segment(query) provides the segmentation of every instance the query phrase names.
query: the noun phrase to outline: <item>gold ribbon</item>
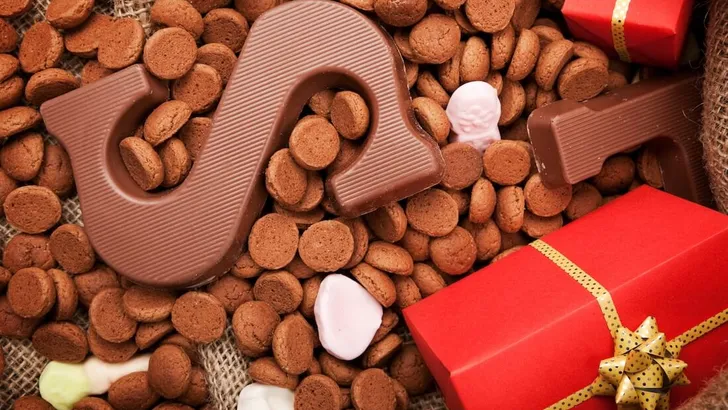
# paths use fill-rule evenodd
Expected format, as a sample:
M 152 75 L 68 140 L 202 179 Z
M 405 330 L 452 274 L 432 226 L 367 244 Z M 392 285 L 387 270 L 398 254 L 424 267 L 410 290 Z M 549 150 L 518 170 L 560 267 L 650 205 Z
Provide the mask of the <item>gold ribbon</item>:
M 630 56 L 628 51 L 624 28 L 628 10 L 631 0 L 615 0 L 615 6 L 613 10 L 611 25 L 612 25 L 612 36 L 615 50 L 616 50 L 621 60 L 627 62 L 631 62 Z
M 566 410 L 571 409 L 597 395 L 615 396 L 618 409 L 669 410 L 670 391 L 673 387 L 690 383 L 684 373 L 687 364 L 677 357 L 684 346 L 720 326 L 728 322 L 728 308 L 709 318 L 671 341 L 667 341 L 664 333 L 660 332 L 654 317 L 649 317 L 633 332 L 623 326 L 611 296 L 602 285 L 565 256 L 542 240 L 536 240 L 530 245 L 560 268 L 594 296 L 599 305 L 614 340 L 614 357 L 601 361 L 599 369 L 599 375 L 593 383 L 550 406 L 545 410 Z

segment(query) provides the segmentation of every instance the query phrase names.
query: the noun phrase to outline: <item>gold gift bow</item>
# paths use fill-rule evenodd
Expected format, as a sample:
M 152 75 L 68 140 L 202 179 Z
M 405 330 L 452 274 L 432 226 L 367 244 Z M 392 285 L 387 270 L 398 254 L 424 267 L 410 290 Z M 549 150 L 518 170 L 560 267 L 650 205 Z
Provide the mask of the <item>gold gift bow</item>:
M 631 61 L 627 46 L 624 28 L 627 14 L 631 0 L 615 0 L 615 6 L 613 10 L 611 25 L 612 25 L 612 36 L 615 50 L 616 50 L 621 60 L 627 62 L 631 62 Z
M 671 341 L 667 342 L 663 333 L 659 332 L 654 318 L 648 317 L 636 331 L 632 332 L 623 326 L 610 294 L 601 284 L 565 256 L 542 240 L 536 240 L 529 245 L 554 263 L 594 296 L 598 303 L 615 342 L 615 357 L 600 362 L 600 374 L 594 382 L 562 400 L 546 408 L 546 410 L 566 410 L 571 409 L 597 395 L 614 395 L 619 408 L 632 408 L 636 405 L 644 410 L 669 409 L 669 390 L 674 386 L 688 383 L 683 371 L 687 365 L 677 358 L 682 347 L 720 326 L 728 322 L 728 308 L 685 332 Z M 647 385 L 641 387 L 643 374 L 647 379 L 654 373 L 660 380 L 650 380 Z M 638 382 L 641 386 L 635 387 Z

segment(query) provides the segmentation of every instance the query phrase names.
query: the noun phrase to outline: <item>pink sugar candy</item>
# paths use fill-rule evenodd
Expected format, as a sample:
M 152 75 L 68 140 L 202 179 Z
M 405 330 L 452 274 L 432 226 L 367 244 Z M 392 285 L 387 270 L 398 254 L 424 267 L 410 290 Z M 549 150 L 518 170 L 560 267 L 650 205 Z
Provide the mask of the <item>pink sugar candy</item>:
M 451 142 L 460 142 L 472 145 L 482 153 L 493 142 L 501 139 L 498 124 L 501 113 L 501 107 L 496 90 L 490 84 L 480 81 L 474 81 L 463 84 L 452 94 L 446 110 L 452 129 L 456 134 Z

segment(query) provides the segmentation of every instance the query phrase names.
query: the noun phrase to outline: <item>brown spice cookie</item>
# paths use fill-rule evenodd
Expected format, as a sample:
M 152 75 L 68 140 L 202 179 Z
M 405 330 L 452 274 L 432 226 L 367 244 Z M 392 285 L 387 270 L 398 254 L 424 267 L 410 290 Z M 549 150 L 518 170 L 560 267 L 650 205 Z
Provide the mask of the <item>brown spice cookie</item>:
M 316 92 L 309 100 L 308 103 L 308 107 L 316 114 L 324 117 L 329 118 L 330 114 L 331 107 L 334 98 L 337 92 L 331 89 L 327 89 Z
M 539 216 L 546 217 L 553 216 L 565 210 L 571 200 L 572 194 L 572 188 L 570 184 L 559 188 L 548 188 L 543 183 L 540 175 L 538 173 L 531 176 L 528 180 L 524 188 L 524 195 L 527 207 L 533 213 Z
M 131 286 L 124 294 L 122 299 L 124 310 L 129 317 L 137 321 L 145 323 L 152 323 L 167 319 L 171 314 L 176 299 L 173 293 L 165 290 L 148 288 L 137 286 Z
M 0 336 L 3 336 L 11 338 L 30 338 L 40 319 L 26 319 L 14 313 L 6 295 L 0 295 Z
M 464 46 L 460 63 L 460 80 L 464 83 L 472 81 L 484 81 L 488 76 L 490 68 L 490 53 L 487 45 L 485 41 L 478 37 L 474 36 L 467 39 Z
M 602 202 L 602 196 L 598 190 L 592 185 L 586 182 L 582 182 L 575 185 L 574 184 L 572 198 L 565 210 L 566 215 L 569 219 L 573 220 L 577 219 L 598 208 Z
M 485 151 L 483 157 L 483 169 L 486 177 L 497 184 L 504 185 L 515 185 L 520 183 L 529 175 L 531 164 L 531 155 L 526 145 L 515 141 L 502 140 L 492 143 Z
M 50 24 L 59 29 L 70 29 L 79 26 L 87 20 L 92 11 L 94 4 L 94 0 L 51 0 L 46 11 L 45 17 Z
M 460 227 L 456 227 L 451 233 L 443 237 L 433 239 L 430 243 L 430 251 L 431 259 L 439 269 L 448 274 L 453 275 L 461 275 L 469 271 L 472 267 L 475 261 L 477 252 L 475 241 L 468 231 Z
M 469 144 L 461 143 L 452 143 L 442 148 L 442 153 L 445 163 L 445 173 L 440 184 L 447 188 L 459 190 L 464 189 L 474 184 L 482 174 L 483 170 L 483 162 L 480 154 L 474 147 Z
M 427 235 L 410 228 L 407 228 L 405 234 L 398 244 L 405 249 L 410 254 L 414 261 L 423 261 L 429 258 L 429 243 L 430 237 Z
M 442 190 L 433 188 L 422 192 L 408 199 L 406 209 L 406 213 L 408 221 L 411 227 L 432 237 L 438 237 L 447 235 L 454 229 L 458 222 L 459 216 L 457 204 L 448 193 Z
M 230 4 L 230 0 L 191 0 L 189 1 L 196 10 L 203 15 L 214 9 L 224 7 Z
M 606 88 L 609 78 L 608 69 L 601 61 L 588 58 L 579 58 L 566 65 L 559 76 L 557 88 L 560 96 L 564 99 L 569 99 L 579 101 L 590 99 L 600 94 Z
M 450 122 L 444 109 L 433 99 L 426 97 L 418 97 L 412 100 L 412 105 L 414 110 L 415 116 L 419 123 L 432 138 L 440 144 L 445 143 L 450 133 Z
M 311 211 L 301 212 L 290 211 L 282 207 L 279 203 L 275 202 L 273 205 L 273 209 L 275 213 L 285 216 L 292 220 L 296 225 L 298 229 L 304 230 L 314 224 L 323 220 L 324 216 L 324 211 L 320 208 L 315 208 Z
M 171 100 L 163 103 L 156 108 L 147 118 L 144 124 L 144 139 L 153 146 L 157 146 L 171 137 L 180 130 L 190 117 L 192 113 L 191 107 L 184 101 Z
M 305 378 L 298 386 L 295 391 L 294 410 L 339 410 L 341 407 L 341 393 L 339 388 L 331 378 L 323 375 L 312 375 Z
M 21 42 L 18 53 L 18 57 L 22 69 L 27 73 L 35 73 L 48 68 L 56 67 L 60 64 L 60 60 L 64 50 L 64 45 L 63 38 L 59 32 L 51 26 L 48 22 L 42 21 L 34 24 L 26 31 Z
M 12 55 L 8 54 L 0 54 L 0 83 L 12 77 L 18 70 L 20 65 L 18 59 Z
M 4 81 L 0 82 L 0 110 L 13 106 L 19 103 L 23 95 L 25 83 L 22 77 L 16 75 Z
M 337 93 L 332 101 L 330 112 L 331 122 L 340 135 L 345 138 L 351 140 L 356 140 L 364 136 L 369 126 L 370 118 L 369 108 L 364 100 L 358 93 L 350 91 L 341 91 Z
M 21 317 L 31 319 L 40 318 L 49 312 L 54 305 L 56 300 L 56 292 L 54 283 L 50 276 L 43 270 L 38 268 L 31 267 L 18 270 L 12 277 L 9 282 L 7 288 L 7 295 L 9 303 L 12 308 L 13 312 Z
M 404 209 L 396 202 L 392 202 L 364 216 L 368 226 L 377 237 L 391 243 L 397 242 L 403 237 L 407 227 L 407 218 Z
M 410 254 L 405 249 L 393 244 L 381 241 L 371 242 L 368 251 L 364 259 L 368 264 L 383 271 L 399 275 L 411 275 L 414 263 Z
M 150 387 L 148 376 L 148 372 L 142 371 L 132 373 L 124 376 L 111 384 L 108 390 L 108 402 L 117 410 L 146 410 L 151 408 L 159 399 L 159 395 Z
M 537 108 L 537 102 L 536 102 L 539 89 L 538 85 L 534 82 L 529 82 L 524 86 L 524 90 L 526 95 L 526 101 L 525 111 L 528 115 Z
M 13 410 L 52 410 L 55 408 L 40 397 L 36 396 L 24 396 L 19 398 L 14 402 L 13 406 Z
M 262 273 L 264 269 L 255 263 L 250 255 L 250 253 L 246 251 L 240 256 L 233 267 L 231 268 L 230 273 L 235 276 L 240 278 L 245 279 L 253 278 L 258 276 Z
M 502 139 L 506 140 L 521 141 L 526 142 L 530 141 L 529 138 L 527 126 L 527 120 L 523 118 L 519 118 L 516 122 L 511 125 L 504 130 L 501 131 L 501 135 Z
M 599 174 L 593 177 L 591 181 L 594 185 L 602 194 L 609 195 L 618 193 L 622 193 L 628 189 L 634 179 L 635 169 L 635 163 L 628 155 L 617 155 L 607 159 L 604 164 Z
M 357 9 L 365 11 L 373 11 L 373 6 L 374 0 L 340 0 L 341 3 L 346 4 Z
M 468 0 L 465 5 L 465 11 L 468 18 L 472 25 L 481 31 L 488 33 L 495 33 L 506 28 L 509 24 L 514 14 L 516 5 L 516 0 Z
M 394 283 L 390 277 L 380 270 L 366 263 L 361 263 L 351 269 L 351 274 L 383 307 L 390 307 L 396 300 L 396 291 Z
M 73 174 L 69 156 L 61 146 L 57 145 L 45 144 L 42 163 L 39 171 L 34 180 L 35 184 L 45 187 L 53 191 L 61 198 L 68 196 L 73 189 L 74 185 Z M 4 199 L 1 194 L 0 199 Z
M 352 402 L 356 409 L 367 410 L 395 410 L 396 406 L 396 402 L 395 391 L 390 378 L 382 369 L 367 369 L 359 374 L 352 384 L 351 389 L 351 394 Z
M 287 205 L 294 205 L 303 199 L 307 188 L 307 172 L 297 164 L 289 149 L 282 149 L 273 154 L 268 164 L 266 171 L 266 186 L 267 190 L 275 200 Z
M 244 15 L 248 22 L 253 23 L 260 15 L 282 3 L 282 0 L 235 0 L 234 3 L 235 7 L 240 13 Z
M 189 172 L 192 165 L 192 160 L 183 142 L 177 138 L 170 138 L 162 144 L 159 150 L 159 155 L 164 167 L 164 177 L 161 185 L 164 187 L 173 187 L 179 184 L 185 179 Z
M 531 28 L 532 31 L 537 34 L 539 38 L 540 44 L 542 50 L 549 44 L 555 41 L 563 40 L 564 36 L 559 29 L 550 26 L 542 25 L 536 25 Z
M 596 46 L 587 42 L 583 41 L 574 41 L 574 55 L 579 58 L 585 58 L 597 60 L 603 64 L 608 67 L 610 63 L 609 57 L 606 54 L 606 53 Z
M 248 368 L 248 374 L 252 380 L 258 383 L 286 388 L 289 389 L 295 389 L 298 384 L 298 376 L 288 374 L 282 370 L 273 357 L 264 357 L 251 362 Z
M 76 89 L 80 86 L 79 80 L 69 72 L 61 69 L 54 68 L 50 68 L 38 72 L 32 75 L 27 84 L 25 91 L 26 100 L 33 105 L 39 106 L 46 101 Z
M 462 32 L 466 34 L 471 35 L 477 34 L 480 31 L 472 25 L 469 20 L 465 13 L 464 9 L 462 7 L 453 11 L 453 15 L 460 28 Z
M 361 146 L 355 142 L 345 139 L 340 139 L 340 148 L 336 158 L 332 164 L 327 169 L 327 171 L 329 176 L 341 170 L 346 168 L 355 161 L 361 151 Z
M 369 368 L 377 367 L 381 368 L 385 367 L 388 362 L 401 346 L 403 342 L 402 337 L 396 334 L 389 334 L 380 341 L 371 345 L 364 354 L 362 360 L 364 367 Z
M 412 26 L 423 18 L 427 12 L 428 6 L 427 0 L 409 0 L 405 1 L 393 0 L 374 0 L 373 5 L 374 11 L 379 18 L 385 23 L 391 26 L 398 27 L 403 27 Z
M 170 344 L 178 346 L 184 350 L 193 363 L 198 363 L 200 360 L 198 353 L 198 346 L 187 338 L 178 333 L 175 333 L 169 336 L 168 336 L 161 341 L 160 345 Z
M 409 40 L 410 32 L 409 30 L 397 29 L 394 34 L 393 39 L 398 50 L 405 60 L 418 64 L 424 63 L 424 61 L 417 56 L 411 46 Z
M 15 50 L 18 40 L 18 35 L 13 26 L 4 19 L 0 18 L 0 52 L 4 53 L 8 53 Z
M 446 15 L 435 13 L 428 15 L 421 20 L 412 28 L 409 38 L 409 43 L 413 51 L 422 62 L 432 64 L 440 64 L 445 62 L 452 58 L 457 52 L 461 35 L 459 27 L 457 23 L 452 17 Z
M 156 0 L 152 6 L 150 12 L 150 18 L 152 22 L 168 27 L 178 27 L 183 29 L 193 36 L 195 40 L 199 39 L 203 32 L 204 28 L 204 24 L 201 14 L 188 1 L 182 0 Z
M 511 59 L 516 47 L 516 34 L 514 29 L 510 24 L 498 31 L 493 33 L 491 47 L 491 70 L 500 70 L 506 67 L 506 66 Z
M 99 291 L 93 299 L 89 308 L 89 321 L 101 338 L 113 343 L 121 343 L 131 339 L 135 334 L 137 327 L 137 322 L 126 314 L 123 305 L 123 297 L 125 290 L 117 288 L 109 288 Z
M 149 359 L 148 378 L 150 387 L 163 397 L 169 399 L 173 399 L 182 395 L 188 388 L 190 383 L 191 369 L 191 362 L 184 350 L 177 346 L 171 345 L 162 345 L 156 349 Z
M 259 357 L 269 350 L 271 346 L 274 332 L 280 322 L 280 318 L 272 306 L 265 302 L 261 301 L 250 301 L 241 305 L 235 312 L 232 319 L 232 327 L 237 346 L 245 356 L 255 357 Z
M 180 78 L 186 74 L 192 67 L 195 63 L 197 56 L 197 46 L 194 37 L 189 32 L 182 28 L 176 27 L 171 27 L 162 29 L 154 33 L 149 39 L 144 47 L 143 56 L 144 65 L 150 73 L 161 79 L 171 80 Z
M 33 128 L 39 125 L 42 121 L 40 113 L 36 110 L 30 107 L 22 106 L 17 106 L 0 111 L 0 142 L 1 142 L 12 136 Z
M 399 354 L 395 357 L 390 366 L 390 373 L 392 377 L 403 385 L 410 396 L 417 396 L 427 392 L 433 382 L 432 376 L 427 368 L 419 351 L 414 344 L 408 344 L 403 346 Z
M 474 238 L 477 250 L 476 260 L 480 261 L 485 261 L 490 259 L 500 252 L 502 241 L 502 234 L 496 223 L 492 220 L 489 220 L 484 223 L 473 223 L 466 221 L 462 224 L 463 228 L 469 231 Z
M 225 330 L 226 324 L 226 315 L 223 305 L 213 296 L 207 293 L 196 291 L 191 291 L 186 293 L 177 299 L 173 307 L 171 315 L 173 324 L 175 328 L 180 334 L 194 342 L 199 343 L 210 343 L 220 338 Z
M 410 401 L 407 391 L 401 383 L 395 379 L 392 379 L 392 383 L 395 390 L 395 395 L 397 403 L 396 410 L 405 410 L 409 409 L 409 405 Z
M 400 276 L 395 276 L 393 279 L 395 286 L 397 297 L 396 299 L 397 305 L 401 310 L 420 301 L 422 298 L 421 294 L 415 282 L 410 277 Z
M 89 239 L 84 230 L 81 226 L 73 224 L 65 224 L 58 227 L 50 236 L 50 249 L 56 261 L 68 272 L 72 274 L 84 273 L 90 271 L 93 267 L 96 261 L 94 252 Z
M 460 86 L 460 67 L 465 45 L 465 42 L 460 42 L 458 46 L 457 51 L 453 57 L 447 61 L 437 66 L 437 71 L 440 83 L 447 92 L 452 93 Z
M 176 399 L 176 400 L 189 406 L 200 406 L 204 404 L 208 401 L 209 392 L 204 370 L 197 366 L 193 366 L 191 372 L 189 387 L 184 394 Z
M 223 85 L 227 83 L 237 62 L 237 57 L 231 49 L 222 43 L 212 43 L 204 45 L 197 50 L 197 57 L 196 62 L 200 64 L 205 64 L 215 69 L 220 75 Z M 185 3 L 187 2 L 183 0 L 177 0 Z
M 109 16 L 101 14 L 92 14 L 81 27 L 65 34 L 65 48 L 73 54 L 87 58 L 95 58 L 104 32 L 111 28 L 112 18 Z
M 392 332 L 399 322 L 399 318 L 398 314 L 394 312 L 390 309 L 386 309 L 383 314 L 382 318 L 382 322 L 380 326 L 377 330 L 372 340 L 372 344 L 376 343 L 380 341 L 385 337 Z
M 612 91 L 628 85 L 629 83 L 627 79 L 624 75 L 620 73 L 615 71 L 609 70 L 609 75 L 608 84 L 605 91 Z
M 490 219 L 495 209 L 496 203 L 496 193 L 492 183 L 488 180 L 484 178 L 479 178 L 472 188 L 468 219 L 472 222 L 477 223 L 484 223 Z
M 272 348 L 275 359 L 279 365 L 286 373 L 294 375 L 299 375 L 305 372 L 310 366 L 313 356 L 313 334 L 310 326 L 304 318 L 293 315 L 289 315 L 277 326 L 274 332 L 272 344 Z
M 561 214 L 558 214 L 551 217 L 540 217 L 526 210 L 524 217 L 524 220 L 522 228 L 523 231 L 532 238 L 538 239 L 546 235 L 559 229 L 563 226 L 563 218 Z
M 141 323 L 138 327 L 135 337 L 134 342 L 139 349 L 144 350 L 159 342 L 163 338 L 174 330 L 174 328 L 170 320 L 166 320 L 161 322 L 149 323 Z
M 540 42 L 536 33 L 528 29 L 522 29 L 520 33 L 506 77 L 512 81 L 519 81 L 525 79 L 533 70 L 536 65 L 540 52 Z
M 150 143 L 138 137 L 127 137 L 120 142 L 119 147 L 121 156 L 125 166 L 131 177 L 140 188 L 146 191 L 150 191 L 160 186 L 164 179 L 164 169 L 161 159 Z
M 120 284 L 116 273 L 108 267 L 104 265 L 97 265 L 93 270 L 87 273 L 79 275 L 75 275 L 73 279 L 77 289 L 79 297 L 79 301 L 85 306 L 89 306 L 96 294 L 104 289 L 111 288 L 119 288 Z
M 116 70 L 128 67 L 138 60 L 141 55 L 144 46 L 145 38 L 145 34 L 140 22 L 136 19 L 132 18 L 120 18 L 102 28 L 102 35 L 98 45 L 97 57 L 99 62 L 103 67 Z
M 517 32 L 523 29 L 530 29 L 533 25 L 538 15 L 541 8 L 541 0 L 516 0 L 516 7 L 512 19 L 512 23 Z
M 114 71 L 103 67 L 100 64 L 97 60 L 89 60 L 83 67 L 81 73 L 81 86 L 87 85 L 97 81 L 110 75 L 114 73 Z
M 12 273 L 7 269 L 3 267 L 0 267 L 0 293 L 5 291 L 6 288 L 12 276 Z
M 313 319 L 315 315 L 314 309 L 321 283 L 323 279 L 323 275 L 318 275 L 304 280 L 302 284 L 303 296 L 299 309 L 300 313 L 305 317 L 309 319 Z
M 85 359 L 88 352 L 88 345 L 85 333 L 80 327 L 73 323 L 69 322 L 50 322 L 38 328 L 34 333 L 32 339 L 33 346 L 37 352 L 49 360 L 71 363 L 80 363 Z
M 60 220 L 61 214 L 61 206 L 60 201 L 56 194 L 47 188 L 31 185 L 27 185 L 14 190 L 7 196 L 3 206 L 7 221 L 13 226 L 19 230 L 26 233 L 41 233 L 51 228 Z
M 258 265 L 267 269 L 279 269 L 291 262 L 296 254 L 299 244 L 298 228 L 293 220 L 285 216 L 273 213 L 265 215 L 256 221 L 251 230 L 248 240 L 249 251 L 252 258 Z
M 362 371 L 351 363 L 343 361 L 332 356 L 328 353 L 324 351 L 319 355 L 319 361 L 323 374 L 329 377 L 341 386 L 350 386 L 354 379 Z
M 56 302 L 53 314 L 53 319 L 59 321 L 72 319 L 76 311 L 78 304 L 78 293 L 74 283 L 70 276 L 62 270 L 56 269 L 49 269 L 46 273 L 50 276 L 54 283 L 56 291 Z
M 508 186 L 500 189 L 497 193 L 497 199 L 495 213 L 495 222 L 502 231 L 510 233 L 516 232 L 520 230 L 523 224 L 525 205 L 524 193 L 522 188 L 515 186 Z
M 298 122 L 291 133 L 289 141 L 289 151 L 298 164 L 305 169 L 314 171 L 323 169 L 333 163 L 339 151 L 339 135 L 336 129 L 326 118 L 317 116 L 308 116 Z
M 12 178 L 18 181 L 30 181 L 37 175 L 41 167 L 44 153 L 44 143 L 42 135 L 38 133 L 30 132 L 18 136 L 8 141 L 0 150 L 0 165 L 5 173 Z
M 105 400 L 97 397 L 85 397 L 80 400 L 76 402 L 73 406 L 72 410 L 114 410 L 112 406 Z
M 175 100 L 179 100 L 188 103 L 194 113 L 201 113 L 210 110 L 220 97 L 222 93 L 222 80 L 218 72 L 212 67 L 202 64 L 195 63 L 192 67 L 184 76 L 174 81 L 172 87 L 172 96 Z
M 186 124 L 181 128 L 178 135 L 184 144 L 193 162 L 197 159 L 210 132 L 212 124 L 212 119 L 205 117 L 195 117 L 188 120 Z
M 422 71 L 418 77 L 416 90 L 419 95 L 430 98 L 436 101 L 442 108 L 446 108 L 449 102 L 450 96 L 430 71 Z
M 423 263 L 416 263 L 414 266 L 413 273 L 411 277 L 419 289 L 422 296 L 426 297 L 433 294 L 447 286 L 443 278 L 439 275 L 435 269 L 428 265 Z
M 662 171 L 656 154 L 652 148 L 648 147 L 644 147 L 638 155 L 636 163 L 637 172 L 642 181 L 655 188 L 662 188 L 664 184 L 662 176 Z
M 228 314 L 233 314 L 239 306 L 246 302 L 253 300 L 252 287 L 248 281 L 231 275 L 224 275 L 207 286 L 207 291 L 218 299 L 223 305 Z
M 221 43 L 227 46 L 234 52 L 240 52 L 247 37 L 249 29 L 248 21 L 239 13 L 236 10 L 228 8 L 214 9 L 204 16 L 204 31 L 202 35 L 204 43 Z
M 303 297 L 303 291 L 300 283 L 297 278 L 287 271 L 278 271 L 264 274 L 257 279 L 253 288 L 253 292 L 256 300 L 268 302 L 275 310 L 278 314 L 285 314 L 290 313 L 296 310 L 302 301 Z
M 561 39 L 553 41 L 544 47 L 538 60 L 535 72 L 535 79 L 540 88 L 547 91 L 552 90 L 563 69 L 572 57 L 574 52 L 574 43 L 568 40 Z
M 352 235 L 354 242 L 354 250 L 351 257 L 343 269 L 349 269 L 361 262 L 366 254 L 368 250 L 370 236 L 366 225 L 360 217 L 351 219 L 343 218 L 337 218 L 336 220 L 346 225 L 349 229 Z
M 526 103 L 526 98 L 525 91 L 520 82 L 507 80 L 504 80 L 503 89 L 499 96 L 501 104 L 501 115 L 498 124 L 500 126 L 507 126 L 512 124 L 520 118 L 525 109 Z
M 540 89 L 538 89 L 536 100 L 536 108 L 540 108 L 548 105 L 559 100 L 559 97 L 555 90 L 547 91 Z

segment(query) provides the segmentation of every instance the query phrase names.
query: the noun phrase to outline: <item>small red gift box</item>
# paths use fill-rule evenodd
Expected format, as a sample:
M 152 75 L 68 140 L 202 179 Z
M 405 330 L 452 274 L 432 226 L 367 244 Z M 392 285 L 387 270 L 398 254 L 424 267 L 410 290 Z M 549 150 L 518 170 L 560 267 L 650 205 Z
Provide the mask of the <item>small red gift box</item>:
M 404 310 L 404 315 L 413 337 L 444 395 L 450 409 L 544 409 L 566 398 L 577 399 L 600 376 L 600 366 L 616 355 L 621 333 L 611 331 L 607 317 L 616 315 L 603 307 L 606 296 L 595 297 L 600 286 L 611 296 L 612 306 L 624 327 L 638 332 L 628 332 L 620 338 L 632 337 L 644 329 L 639 325 L 649 316 L 655 317 L 664 342 L 686 341 L 686 332 L 711 326 L 716 328 L 685 344 L 681 351 L 668 347 L 665 358 L 647 355 L 648 360 L 677 360 L 687 364 L 684 375 L 693 383 L 684 387 L 678 379 L 663 400 L 677 404 L 692 396 L 720 366 L 728 361 L 728 325 L 719 325 L 728 319 L 728 216 L 648 187 L 642 187 L 532 244 Z M 584 397 L 578 409 L 616 409 L 614 395 L 607 397 Z M 627 353 L 627 368 L 642 351 L 656 353 L 643 346 Z M 636 385 L 640 377 L 629 374 Z M 646 344 L 659 343 L 653 337 Z M 590 285 L 584 276 L 594 280 Z
M 600 47 L 614 57 L 618 56 L 625 60 L 648 65 L 675 69 L 679 63 L 694 0 L 567 0 L 561 10 L 575 39 L 588 41 Z

